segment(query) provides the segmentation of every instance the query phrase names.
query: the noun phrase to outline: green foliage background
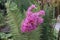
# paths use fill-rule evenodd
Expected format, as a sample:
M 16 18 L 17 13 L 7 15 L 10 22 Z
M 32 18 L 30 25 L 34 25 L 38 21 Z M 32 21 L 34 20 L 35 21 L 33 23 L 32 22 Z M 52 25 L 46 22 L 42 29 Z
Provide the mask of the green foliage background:
M 54 11 L 55 13 L 54 8 L 52 5 L 48 6 L 48 4 L 45 4 L 43 9 L 45 10 L 46 14 L 44 17 L 44 22 L 42 25 L 38 25 L 40 26 L 35 30 L 29 33 L 22 33 L 20 30 L 22 20 L 25 18 L 25 14 L 27 9 L 31 4 L 35 4 L 37 7 L 38 8 L 33 10 L 34 12 L 40 10 L 41 7 L 39 3 L 38 3 L 34 0 L 7 0 L 7 3 L 5 4 L 7 9 L 7 19 L 8 21 L 7 22 L 10 27 L 10 33 L 11 33 L 13 37 L 12 36 L 13 40 L 55 40 L 54 32 L 54 28 L 52 26 L 51 28 L 51 24 L 50 26 L 52 20 L 54 17 Z M 1 18 L 2 18 L 2 17 L 1 16 Z

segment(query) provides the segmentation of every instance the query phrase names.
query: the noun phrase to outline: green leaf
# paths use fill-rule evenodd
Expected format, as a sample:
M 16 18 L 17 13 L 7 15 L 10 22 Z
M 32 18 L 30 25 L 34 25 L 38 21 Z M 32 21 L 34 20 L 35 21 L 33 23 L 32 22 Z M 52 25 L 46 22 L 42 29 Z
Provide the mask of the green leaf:
M 12 2 L 10 4 L 10 10 L 16 10 L 17 8 L 17 7 L 16 3 Z

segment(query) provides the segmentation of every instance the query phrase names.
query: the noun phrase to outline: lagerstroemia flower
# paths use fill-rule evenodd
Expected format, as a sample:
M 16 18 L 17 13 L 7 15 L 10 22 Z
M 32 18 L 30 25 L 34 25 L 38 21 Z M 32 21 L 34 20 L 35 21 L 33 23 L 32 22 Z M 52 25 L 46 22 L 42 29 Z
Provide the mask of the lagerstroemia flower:
M 26 16 L 30 16 L 33 12 L 32 13 L 32 9 L 36 8 L 36 6 L 32 4 L 27 10 L 26 15 Z
M 33 9 L 37 7 L 34 5 L 33 5 L 29 7 L 26 13 L 26 18 L 22 21 L 21 28 L 21 32 L 31 32 L 31 31 L 36 29 L 37 28 L 39 24 L 43 23 L 43 18 L 40 16 L 44 16 L 45 14 L 44 10 L 41 10 L 37 12 L 32 12 L 32 8 Z
M 41 16 L 45 16 L 45 11 L 44 10 L 40 10 L 40 11 L 36 13 Z

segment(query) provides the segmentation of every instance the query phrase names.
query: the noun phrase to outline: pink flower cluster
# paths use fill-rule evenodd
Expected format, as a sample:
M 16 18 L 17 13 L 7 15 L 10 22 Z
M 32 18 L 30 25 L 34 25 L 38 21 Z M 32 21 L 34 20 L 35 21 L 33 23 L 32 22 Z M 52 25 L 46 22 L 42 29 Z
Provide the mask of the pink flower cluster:
M 21 32 L 31 32 L 31 31 L 36 29 L 39 24 L 43 23 L 43 20 L 45 20 L 41 17 L 45 15 L 45 11 L 43 10 L 41 10 L 37 12 L 32 12 L 32 8 L 33 9 L 37 7 L 35 5 L 31 5 L 28 9 L 26 13 L 26 18 L 22 21 L 21 28 Z

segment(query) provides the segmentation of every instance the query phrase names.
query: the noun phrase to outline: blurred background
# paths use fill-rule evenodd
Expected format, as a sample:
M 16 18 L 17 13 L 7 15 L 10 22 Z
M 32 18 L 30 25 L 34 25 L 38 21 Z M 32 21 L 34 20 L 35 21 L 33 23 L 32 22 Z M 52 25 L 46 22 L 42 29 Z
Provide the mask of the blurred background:
M 59 15 L 60 15 L 60 0 L 0 0 L 0 40 L 60 40 L 60 27 L 58 28 L 59 30 L 56 29 L 55 26 L 57 22 L 60 21 L 60 18 Z M 39 25 L 39 27 L 35 30 L 31 32 L 23 33 L 21 32 L 20 27 L 21 27 L 21 22 L 25 18 L 25 14 L 29 6 L 31 6 L 32 4 L 35 4 L 37 6 L 37 9 L 32 10 L 35 12 L 40 10 L 44 10 L 46 14 L 45 14 L 45 16 L 43 17 L 44 18 L 44 23 L 42 25 Z M 59 23 L 60 24 L 60 22 Z M 59 18 L 58 17 L 59 17 Z

